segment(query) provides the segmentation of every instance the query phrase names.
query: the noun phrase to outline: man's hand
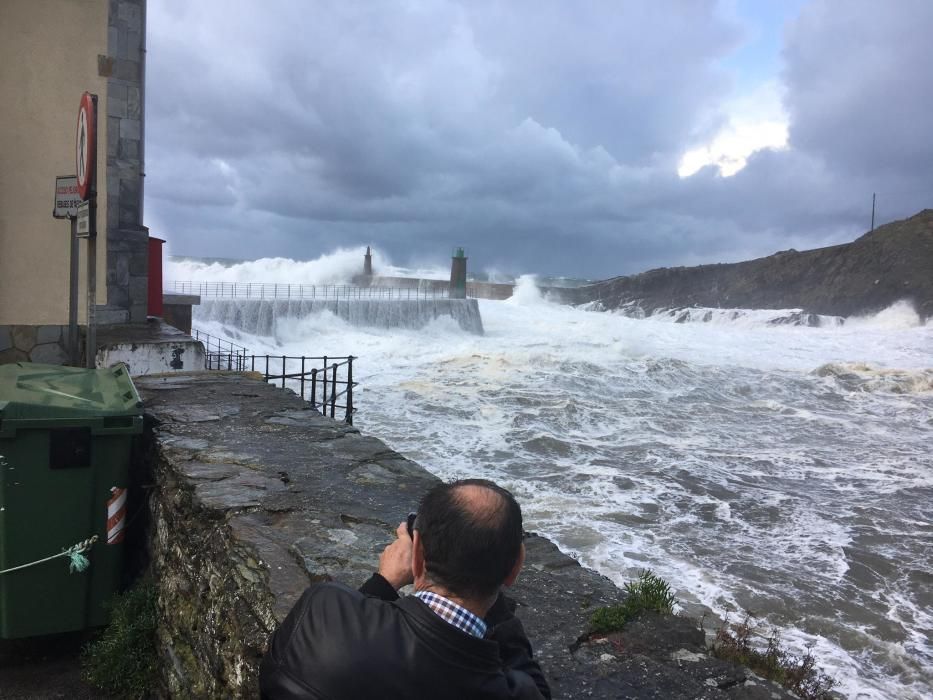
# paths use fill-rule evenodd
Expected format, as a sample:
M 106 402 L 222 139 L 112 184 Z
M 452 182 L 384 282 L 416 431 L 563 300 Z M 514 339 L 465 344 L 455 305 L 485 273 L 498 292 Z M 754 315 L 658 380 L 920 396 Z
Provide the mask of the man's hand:
M 397 539 L 388 545 L 380 556 L 378 573 L 390 583 L 396 590 L 408 584 L 412 583 L 414 579 L 412 571 L 412 540 L 407 533 L 407 521 L 402 521 L 396 531 Z

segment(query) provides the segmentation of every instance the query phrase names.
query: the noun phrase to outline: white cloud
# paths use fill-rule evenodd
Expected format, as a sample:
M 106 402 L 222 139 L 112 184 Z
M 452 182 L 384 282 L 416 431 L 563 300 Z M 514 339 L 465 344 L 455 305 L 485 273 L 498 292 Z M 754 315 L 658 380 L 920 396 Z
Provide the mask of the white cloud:
M 768 81 L 753 91 L 734 100 L 724 108 L 729 120 L 707 144 L 685 151 L 678 166 L 678 175 L 682 178 L 691 176 L 704 167 L 711 165 L 716 166 L 721 176 L 728 177 L 740 171 L 753 153 L 765 149 L 776 150 L 786 148 L 788 143 L 788 120 L 782 104 L 782 89 L 775 81 Z
M 788 123 L 779 121 L 749 122 L 732 121 L 728 126 L 721 130 L 708 145 L 688 151 L 683 156 L 678 167 L 678 175 L 683 178 L 691 176 L 707 165 L 715 165 L 723 177 L 730 177 L 745 167 L 747 160 L 753 153 L 765 149 L 780 149 L 786 147 L 788 138 Z

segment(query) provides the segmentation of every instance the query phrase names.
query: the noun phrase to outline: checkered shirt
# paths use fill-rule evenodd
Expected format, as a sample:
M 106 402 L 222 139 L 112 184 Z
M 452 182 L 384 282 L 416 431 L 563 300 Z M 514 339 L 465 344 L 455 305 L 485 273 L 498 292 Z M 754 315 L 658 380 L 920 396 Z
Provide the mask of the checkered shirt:
M 468 610 L 446 598 L 429 591 L 419 591 L 413 595 L 422 600 L 432 611 L 444 620 L 458 629 L 478 638 L 482 638 L 486 635 L 487 626 L 483 619 L 475 615 Z

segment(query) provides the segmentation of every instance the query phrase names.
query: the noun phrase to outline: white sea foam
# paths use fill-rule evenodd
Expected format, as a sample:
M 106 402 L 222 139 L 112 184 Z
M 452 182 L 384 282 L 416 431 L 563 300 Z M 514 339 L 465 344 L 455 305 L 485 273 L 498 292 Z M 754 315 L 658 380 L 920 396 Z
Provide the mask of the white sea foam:
M 875 314 L 850 318 L 847 322 L 850 326 L 887 329 L 893 330 L 918 327 L 924 325 L 912 303 L 906 300 L 901 300 L 880 312 Z
M 921 699 L 933 688 L 932 602 L 928 589 L 901 580 L 907 570 L 920 580 L 929 575 L 929 500 L 933 490 L 933 394 L 924 385 L 933 366 L 933 327 L 877 320 L 837 327 L 773 326 L 753 312 L 737 323 L 672 323 L 666 318 L 633 319 L 614 314 L 585 312 L 542 300 L 530 278 L 522 278 L 510 302 L 480 301 L 486 335 L 470 336 L 449 320 L 437 320 L 418 330 L 355 327 L 327 313 L 280 326 L 277 339 L 239 333 L 237 341 L 263 353 L 356 355 L 355 376 L 359 379 L 357 424 L 445 478 L 480 474 L 513 488 L 523 505 L 527 528 L 551 536 L 560 546 L 621 584 L 648 566 L 668 580 L 685 604 L 705 606 L 721 615 L 753 606 L 798 654 L 811 644 L 821 665 L 838 679 L 846 697 Z M 219 335 L 234 330 L 212 321 L 203 329 Z

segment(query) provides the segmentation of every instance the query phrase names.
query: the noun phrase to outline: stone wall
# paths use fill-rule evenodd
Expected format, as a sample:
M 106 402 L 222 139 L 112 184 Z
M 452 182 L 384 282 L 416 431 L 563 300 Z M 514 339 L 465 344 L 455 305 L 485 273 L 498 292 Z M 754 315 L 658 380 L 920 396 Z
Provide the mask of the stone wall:
M 107 305 L 98 308 L 97 319 L 100 324 L 145 323 L 147 312 L 148 271 L 148 229 L 143 226 L 144 136 L 145 20 L 146 0 L 110 0 L 108 23 L 108 55 L 98 57 L 99 72 L 108 78 L 106 112 L 108 141 L 107 146 L 107 179 L 108 205 L 106 215 L 107 255 Z
M 158 588 L 160 650 L 163 654 L 163 692 L 173 697 L 257 698 L 257 670 L 269 635 L 309 584 L 333 578 L 357 587 L 370 575 L 397 525 L 437 479 L 381 442 L 319 414 L 292 393 L 242 374 L 211 372 L 140 378 L 136 383 L 146 404 L 148 472 L 140 482 L 154 485 L 149 496 L 151 566 Z M 742 668 L 707 656 L 703 631 L 683 617 L 643 617 L 610 639 L 588 634 L 588 619 L 596 608 L 622 600 L 623 593 L 607 579 L 583 567 L 544 538 L 528 534 L 526 566 L 511 594 L 556 698 L 732 698 L 781 700 L 793 697 Z
M 54 325 L 37 326 L 25 325 L 13 325 L 11 326 L 0 326 L 0 364 L 26 361 L 50 364 L 66 364 L 70 361 L 67 344 L 68 326 Z

